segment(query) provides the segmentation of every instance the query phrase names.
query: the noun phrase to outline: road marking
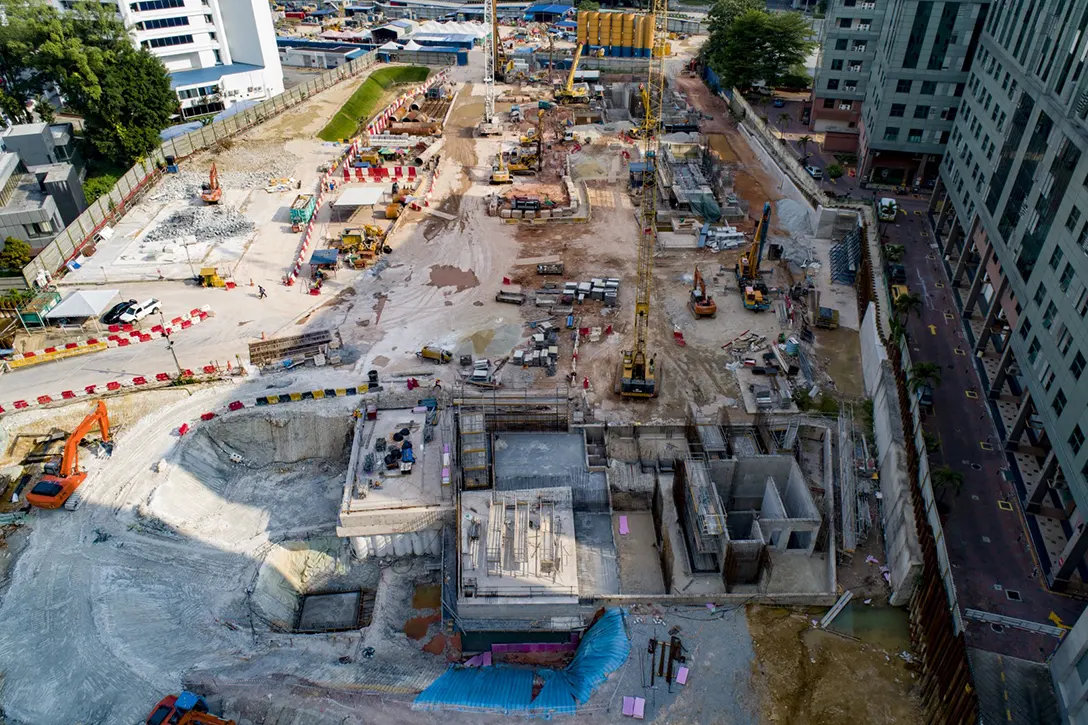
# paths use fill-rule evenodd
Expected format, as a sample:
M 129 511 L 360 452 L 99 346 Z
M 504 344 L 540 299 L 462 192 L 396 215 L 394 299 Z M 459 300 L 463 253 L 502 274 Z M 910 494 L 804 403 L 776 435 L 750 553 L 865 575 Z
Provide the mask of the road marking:
M 1070 631 L 1071 627 L 1065 624 L 1061 618 L 1056 614 L 1058 613 L 1052 611 L 1048 616 L 1048 619 L 1053 622 L 1057 626 L 1062 629 Z
M 944 316 L 946 320 L 952 320 L 954 319 L 954 315 L 952 313 L 946 312 L 945 311 Z
M 1002 499 L 998 501 L 998 506 L 1000 510 L 1007 511 L 1013 511 L 1014 509 L 1012 503 Z
M 978 393 L 972 390 L 965 390 L 965 394 L 968 399 L 978 399 Z
M 936 336 L 937 332 L 936 330 L 936 326 L 932 324 L 931 323 L 928 327 L 932 335 Z
M 945 288 L 945 286 L 943 282 L 936 282 L 935 285 L 936 288 L 941 289 Z
M 954 348 L 954 354 L 957 355 L 962 356 L 966 356 L 966 352 L 962 349 L 957 347 L 958 348 Z
M 921 216 L 925 213 L 922 211 L 918 210 L 914 210 L 913 214 L 914 213 L 917 216 Z
M 932 254 L 927 254 L 926 257 L 927 260 L 935 260 L 936 258 L 936 256 Z
M 993 447 L 990 443 L 982 441 L 984 442 L 980 442 L 980 448 L 984 451 L 994 451 Z

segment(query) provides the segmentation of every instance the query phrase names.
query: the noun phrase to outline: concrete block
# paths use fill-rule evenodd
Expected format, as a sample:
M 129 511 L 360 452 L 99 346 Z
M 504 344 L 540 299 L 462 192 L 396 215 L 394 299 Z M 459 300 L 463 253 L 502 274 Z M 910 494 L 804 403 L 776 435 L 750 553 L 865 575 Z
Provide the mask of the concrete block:
M 525 210 L 522 218 L 527 219 L 535 219 L 537 212 L 530 210 Z
M 510 218 L 519 219 L 523 218 L 523 212 L 520 210 L 510 210 Z
M 552 210 L 543 210 L 539 212 L 541 218 L 546 219 L 550 219 L 553 213 Z
M 511 210 L 508 209 L 504 209 L 500 211 L 500 217 L 506 219 L 512 218 L 511 217 Z

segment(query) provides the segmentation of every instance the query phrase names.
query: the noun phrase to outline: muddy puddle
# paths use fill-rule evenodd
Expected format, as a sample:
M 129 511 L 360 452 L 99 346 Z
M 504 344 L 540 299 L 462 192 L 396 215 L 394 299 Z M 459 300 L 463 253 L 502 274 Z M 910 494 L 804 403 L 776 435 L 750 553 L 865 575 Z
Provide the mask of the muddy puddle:
M 457 292 L 478 286 L 479 281 L 473 269 L 465 270 L 449 265 L 435 265 L 430 268 L 429 286 L 441 288 L 446 287 L 455 287 Z

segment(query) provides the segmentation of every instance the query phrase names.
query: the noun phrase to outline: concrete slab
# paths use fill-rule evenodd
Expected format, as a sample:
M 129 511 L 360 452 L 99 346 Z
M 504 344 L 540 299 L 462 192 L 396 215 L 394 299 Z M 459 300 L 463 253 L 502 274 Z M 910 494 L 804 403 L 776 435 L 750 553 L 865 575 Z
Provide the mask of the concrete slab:
M 575 512 L 574 519 L 577 553 L 579 589 L 582 596 L 600 596 L 621 593 L 621 588 L 616 548 L 613 537 L 612 518 L 609 514 L 599 514 Z
M 665 590 L 651 511 L 629 511 L 621 514 L 627 518 L 629 532 L 625 535 L 619 534 L 619 522 L 620 514 L 613 514 L 614 532 L 620 579 L 620 592 L 624 594 L 666 594 Z
M 297 631 L 308 632 L 349 629 L 358 626 L 359 609 L 362 595 L 359 591 L 349 592 L 307 595 L 302 600 L 302 606 Z

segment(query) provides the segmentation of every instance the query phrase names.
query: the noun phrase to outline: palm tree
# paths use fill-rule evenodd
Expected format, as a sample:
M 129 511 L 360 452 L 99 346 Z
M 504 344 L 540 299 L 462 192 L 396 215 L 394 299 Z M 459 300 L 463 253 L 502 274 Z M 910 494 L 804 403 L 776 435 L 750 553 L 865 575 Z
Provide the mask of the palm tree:
M 942 373 L 941 367 L 937 364 L 929 362 L 920 362 L 912 364 L 909 374 L 909 386 L 912 392 L 917 392 L 917 390 L 927 385 L 931 387 L 936 387 L 940 385 Z
M 902 261 L 905 256 L 905 246 L 901 244 L 884 244 L 882 247 L 885 259 L 889 263 L 897 263 Z
M 953 497 L 959 496 L 964 483 L 964 477 L 962 473 L 951 468 L 946 465 L 931 471 L 931 482 L 939 500 L 943 499 L 943 495 L 945 491 L 952 491 Z
M 892 343 L 897 345 L 907 338 L 908 334 L 905 325 L 897 317 L 893 317 L 890 321 L 889 326 L 889 336 Z
M 812 137 L 808 135 L 804 135 L 797 139 L 798 144 L 801 150 L 803 155 L 807 155 L 807 145 L 813 141 Z
M 788 125 L 792 120 L 791 114 L 783 112 L 779 114 L 778 119 L 779 123 L 784 127 L 788 126 Z
M 916 295 L 908 294 L 901 295 L 895 300 L 893 305 L 896 313 L 903 315 L 904 325 L 909 315 L 913 312 L 919 315 L 923 304 L 921 298 Z

